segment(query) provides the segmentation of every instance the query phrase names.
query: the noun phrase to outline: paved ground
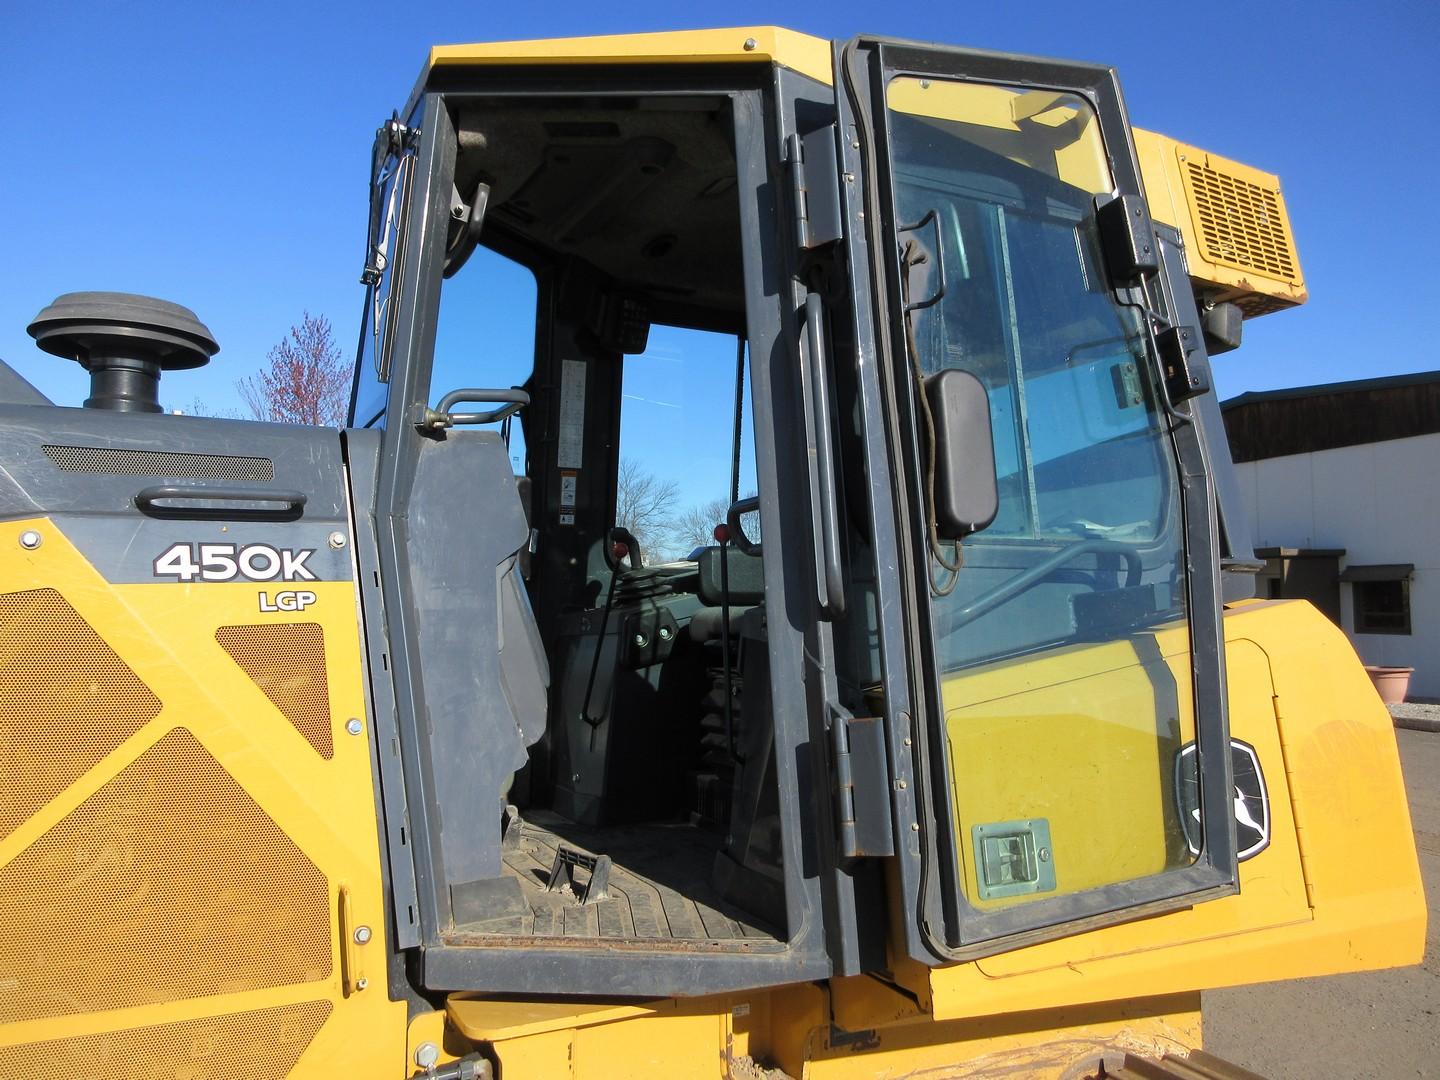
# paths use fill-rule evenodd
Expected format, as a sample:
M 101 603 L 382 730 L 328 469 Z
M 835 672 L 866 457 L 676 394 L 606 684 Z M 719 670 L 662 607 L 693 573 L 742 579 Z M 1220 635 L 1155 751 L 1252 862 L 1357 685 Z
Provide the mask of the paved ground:
M 1417 1077 L 1440 1078 L 1440 913 L 1440 750 L 1440 732 L 1397 730 L 1430 912 L 1424 965 L 1402 970 L 1327 977 L 1205 993 L 1203 998 L 1205 1048 L 1274 1080 L 1310 1080 L 1314 1078 Z

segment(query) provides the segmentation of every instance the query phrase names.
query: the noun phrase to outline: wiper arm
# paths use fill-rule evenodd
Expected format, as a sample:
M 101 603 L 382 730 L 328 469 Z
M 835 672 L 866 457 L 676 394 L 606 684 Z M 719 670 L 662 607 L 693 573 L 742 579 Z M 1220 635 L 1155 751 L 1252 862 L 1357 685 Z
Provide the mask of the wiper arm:
M 381 238 L 382 201 L 379 197 L 384 185 L 384 165 L 392 157 L 399 157 L 412 139 L 413 132 L 399 121 L 397 112 L 377 129 L 372 151 L 372 163 L 369 185 L 369 217 L 366 248 L 366 260 L 359 282 L 368 286 L 378 284 L 385 268 L 386 256 Z

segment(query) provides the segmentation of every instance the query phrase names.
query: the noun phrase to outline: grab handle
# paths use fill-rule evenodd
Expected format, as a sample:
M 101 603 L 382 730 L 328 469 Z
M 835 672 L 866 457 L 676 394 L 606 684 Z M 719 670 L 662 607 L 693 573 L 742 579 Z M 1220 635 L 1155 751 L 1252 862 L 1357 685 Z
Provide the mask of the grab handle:
M 299 517 L 308 500 L 307 495 L 297 490 L 179 485 L 154 485 L 143 489 L 134 496 L 134 506 L 143 513 L 153 517 L 172 518 L 232 519 L 238 516 L 282 520 Z M 215 502 L 230 504 L 216 507 Z

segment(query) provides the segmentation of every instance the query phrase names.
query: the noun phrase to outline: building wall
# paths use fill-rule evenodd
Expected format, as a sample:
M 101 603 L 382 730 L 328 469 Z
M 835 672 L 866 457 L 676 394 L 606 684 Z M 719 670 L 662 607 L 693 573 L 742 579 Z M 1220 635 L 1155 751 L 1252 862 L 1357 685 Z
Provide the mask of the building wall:
M 1440 698 L 1440 433 L 1246 462 L 1235 467 L 1251 519 L 1255 545 L 1346 549 L 1340 566 L 1411 562 L 1416 567 L 1410 585 L 1411 635 L 1354 634 L 1352 586 L 1341 584 L 1342 624 L 1365 663 L 1415 667 L 1410 696 Z

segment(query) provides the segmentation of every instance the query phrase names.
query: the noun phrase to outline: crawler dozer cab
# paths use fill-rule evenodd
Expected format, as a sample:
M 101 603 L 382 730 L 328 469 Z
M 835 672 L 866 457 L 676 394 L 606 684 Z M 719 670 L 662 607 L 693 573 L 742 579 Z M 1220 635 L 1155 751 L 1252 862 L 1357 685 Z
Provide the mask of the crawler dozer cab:
M 1304 286 L 1276 178 L 1131 126 L 1108 68 L 859 37 L 844 45 L 761 28 L 439 48 L 375 143 L 351 425 L 342 431 L 161 414 L 160 373 L 206 362 L 217 344 L 190 310 L 123 294 L 66 294 L 30 325 L 40 347 L 92 371 L 88 408 L 59 408 L 0 368 L 0 1075 L 490 1077 L 992 1075 L 1081 1076 L 1198 1047 L 1201 988 L 1415 962 L 1423 943 L 1423 902 L 1391 725 L 1342 634 L 1305 603 L 1253 601 L 1253 555 L 1210 382 L 1210 355 L 1238 346 L 1243 321 L 1304 301 Z

